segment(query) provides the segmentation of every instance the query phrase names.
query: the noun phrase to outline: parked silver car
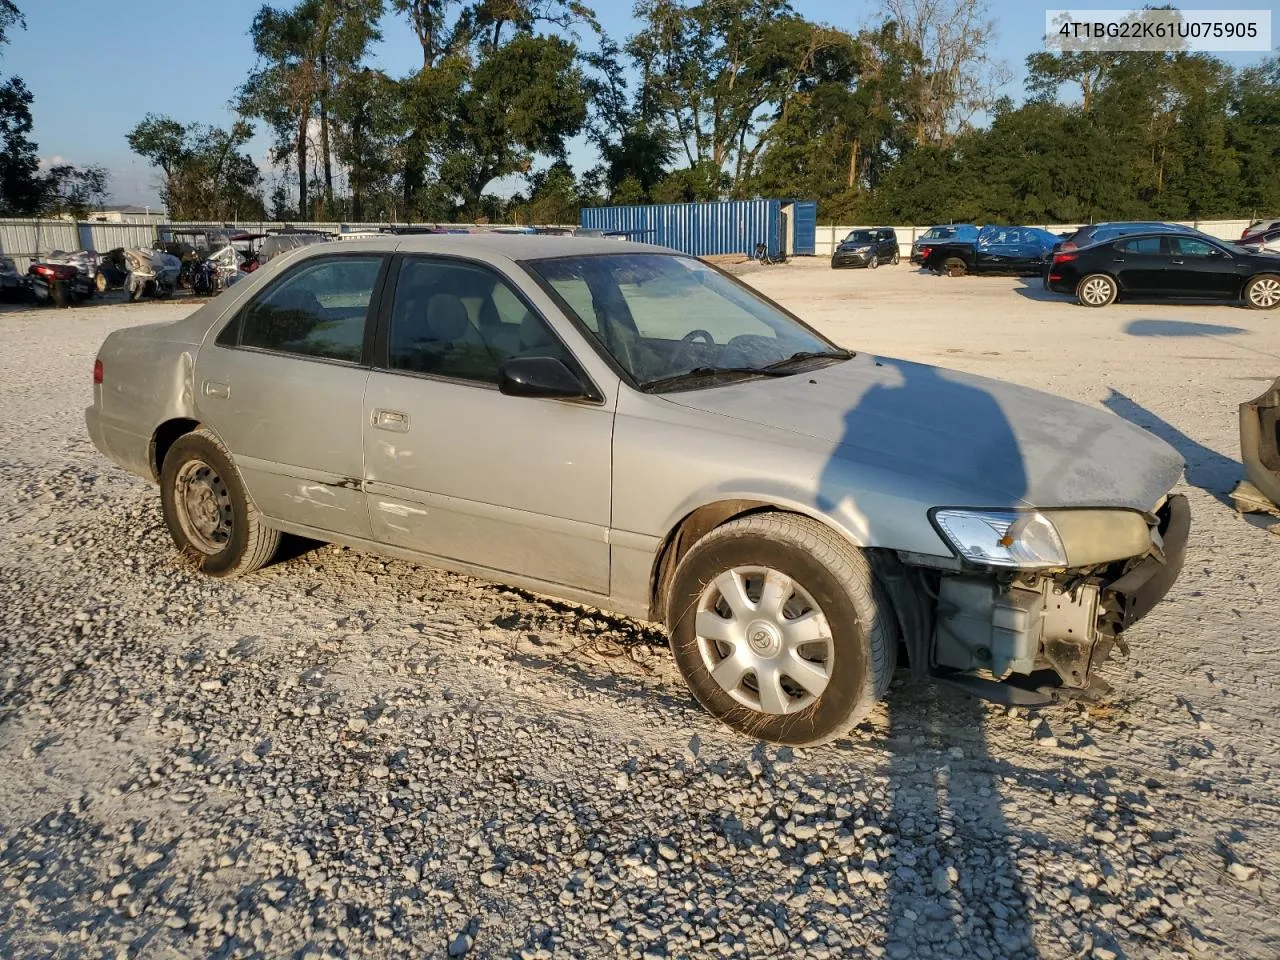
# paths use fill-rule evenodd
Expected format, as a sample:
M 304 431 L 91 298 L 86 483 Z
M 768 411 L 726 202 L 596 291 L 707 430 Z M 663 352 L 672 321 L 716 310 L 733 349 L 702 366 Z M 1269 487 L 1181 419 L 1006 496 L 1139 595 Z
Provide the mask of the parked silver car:
M 807 745 L 842 735 L 885 693 L 902 644 L 915 677 L 960 677 L 988 696 L 1033 697 L 994 681 L 1044 670 L 1068 691 L 1097 691 L 1096 670 L 1127 628 L 1163 596 L 1180 569 L 1190 521 L 1185 497 L 1169 494 L 1183 463 L 1166 443 L 1112 415 L 1024 388 L 917 364 L 846 351 L 739 281 L 695 259 L 659 247 L 590 238 L 395 236 L 311 246 L 281 256 L 182 321 L 122 329 L 108 336 L 97 358 L 88 430 L 96 446 L 115 463 L 159 483 L 165 519 L 178 547 L 215 577 L 245 574 L 269 561 L 285 531 L 499 580 L 668 625 L 676 662 L 697 699 L 715 716 L 745 735 Z

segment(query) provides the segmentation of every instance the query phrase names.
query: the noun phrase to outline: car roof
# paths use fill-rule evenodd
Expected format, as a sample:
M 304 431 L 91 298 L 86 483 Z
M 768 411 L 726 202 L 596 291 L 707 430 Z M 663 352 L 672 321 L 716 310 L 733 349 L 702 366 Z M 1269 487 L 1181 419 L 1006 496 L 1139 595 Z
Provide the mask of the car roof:
M 671 255 L 678 253 L 667 247 L 615 239 L 575 236 L 492 233 L 478 234 L 403 235 L 347 241 L 343 242 L 343 249 L 365 248 L 410 253 L 430 253 L 477 256 L 494 255 L 515 261 L 598 254 L 655 253 Z

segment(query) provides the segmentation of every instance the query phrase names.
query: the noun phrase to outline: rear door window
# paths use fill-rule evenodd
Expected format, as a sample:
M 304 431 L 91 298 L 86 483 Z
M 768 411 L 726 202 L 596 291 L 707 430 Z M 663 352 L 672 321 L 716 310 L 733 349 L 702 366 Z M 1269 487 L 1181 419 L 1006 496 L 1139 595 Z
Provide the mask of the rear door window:
M 370 305 L 383 263 L 383 256 L 324 258 L 303 263 L 255 297 L 238 316 L 239 346 L 268 350 L 322 359 L 358 363 L 362 361 Z
M 1117 250 L 1124 253 L 1135 255 L 1160 255 L 1162 251 L 1162 237 L 1140 237 L 1121 241 L 1116 246 Z

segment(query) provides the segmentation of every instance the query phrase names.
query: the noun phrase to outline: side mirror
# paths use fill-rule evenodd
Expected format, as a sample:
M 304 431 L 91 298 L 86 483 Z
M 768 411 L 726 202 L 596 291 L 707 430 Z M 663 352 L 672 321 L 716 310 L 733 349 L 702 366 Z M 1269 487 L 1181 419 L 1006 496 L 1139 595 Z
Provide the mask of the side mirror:
M 499 374 L 499 390 L 503 395 L 557 399 L 591 399 L 592 393 L 561 359 L 550 357 L 517 357 L 508 359 L 501 366 Z

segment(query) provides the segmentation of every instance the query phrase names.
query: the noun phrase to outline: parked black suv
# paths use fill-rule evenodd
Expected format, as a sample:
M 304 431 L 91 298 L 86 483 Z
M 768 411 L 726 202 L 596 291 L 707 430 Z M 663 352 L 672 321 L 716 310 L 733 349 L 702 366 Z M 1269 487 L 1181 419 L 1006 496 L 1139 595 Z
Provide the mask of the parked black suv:
M 832 268 L 853 267 L 867 267 L 873 269 L 883 263 L 898 264 L 900 257 L 898 242 L 895 231 L 888 227 L 854 229 L 837 246 L 832 256 L 831 263 Z

